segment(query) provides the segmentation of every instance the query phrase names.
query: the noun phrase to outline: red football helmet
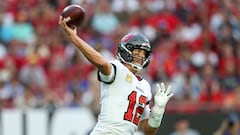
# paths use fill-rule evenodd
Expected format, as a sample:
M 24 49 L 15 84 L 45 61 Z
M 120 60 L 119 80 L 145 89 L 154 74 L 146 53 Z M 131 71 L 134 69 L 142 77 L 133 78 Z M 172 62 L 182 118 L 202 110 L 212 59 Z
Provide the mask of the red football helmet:
M 132 66 L 135 70 L 139 70 L 148 66 L 149 62 L 150 64 L 151 52 L 152 52 L 149 40 L 143 35 L 139 33 L 130 33 L 126 35 L 121 39 L 121 40 L 118 46 L 117 55 L 117 56 L 120 60 L 121 61 L 128 64 L 132 65 Z M 145 50 L 146 53 L 144 61 L 142 65 L 134 63 L 133 62 L 133 58 L 132 51 L 135 49 L 140 49 Z

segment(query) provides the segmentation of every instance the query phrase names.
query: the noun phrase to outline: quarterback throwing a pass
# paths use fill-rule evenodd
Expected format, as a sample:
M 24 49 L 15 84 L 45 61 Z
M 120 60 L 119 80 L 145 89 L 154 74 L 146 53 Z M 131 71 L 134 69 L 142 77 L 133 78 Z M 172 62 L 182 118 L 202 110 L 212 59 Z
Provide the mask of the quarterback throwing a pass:
M 59 23 L 63 29 L 67 34 L 71 41 L 98 70 L 98 78 L 101 83 L 101 95 L 100 102 L 101 108 L 97 123 L 90 135 L 132 135 L 139 129 L 147 135 L 154 135 L 160 125 L 165 109 L 166 104 L 173 95 L 170 85 L 166 89 L 163 83 L 158 86 L 158 90 L 154 97 L 154 105 L 150 110 L 149 103 L 152 97 L 151 90 L 149 83 L 137 74 L 137 72 L 148 65 L 150 61 L 151 49 L 150 43 L 146 37 L 138 33 L 130 33 L 122 38 L 118 46 L 117 59 L 109 61 L 104 59 L 102 55 L 95 50 L 78 36 L 75 28 L 69 28 L 66 24 L 66 19 L 60 16 Z

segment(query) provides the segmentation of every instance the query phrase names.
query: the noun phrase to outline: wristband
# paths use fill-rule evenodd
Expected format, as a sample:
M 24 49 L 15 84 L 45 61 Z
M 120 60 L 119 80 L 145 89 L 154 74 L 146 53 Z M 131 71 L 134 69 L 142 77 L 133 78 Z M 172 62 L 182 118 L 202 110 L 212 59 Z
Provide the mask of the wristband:
M 148 124 L 153 128 L 158 128 L 160 125 L 164 114 L 165 108 L 166 107 L 161 107 L 163 108 L 156 106 L 154 106 L 151 111 L 148 121 Z

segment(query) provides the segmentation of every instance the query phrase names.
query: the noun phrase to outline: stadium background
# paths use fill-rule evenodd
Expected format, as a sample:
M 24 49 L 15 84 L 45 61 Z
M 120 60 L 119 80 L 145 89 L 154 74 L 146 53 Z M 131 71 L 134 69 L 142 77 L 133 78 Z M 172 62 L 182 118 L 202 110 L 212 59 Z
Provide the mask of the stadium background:
M 225 116 L 231 112 L 239 112 L 240 102 L 240 0 L 234 0 L 120 0 L 25 0 L 0 0 L 0 8 L 0 110 L 10 110 L 14 109 L 23 110 L 30 108 L 36 108 L 46 110 L 50 113 L 63 108 L 77 108 L 88 107 L 96 118 L 99 111 L 99 83 L 96 79 L 96 70 L 72 45 L 58 26 L 58 17 L 64 7 L 69 4 L 81 4 L 87 11 L 85 23 L 79 29 L 78 34 L 105 57 L 109 59 L 115 56 L 117 44 L 122 36 L 130 31 L 139 31 L 143 33 L 150 39 L 153 50 L 151 65 L 141 73 L 151 84 L 154 94 L 156 82 L 164 81 L 172 84 L 175 95 L 167 107 L 166 116 L 161 126 L 161 132 L 168 134 L 174 130 L 174 123 L 179 115 L 185 115 L 190 121 L 190 125 L 204 135 L 215 131 L 220 125 Z M 216 116 L 208 130 L 203 129 L 213 116 Z

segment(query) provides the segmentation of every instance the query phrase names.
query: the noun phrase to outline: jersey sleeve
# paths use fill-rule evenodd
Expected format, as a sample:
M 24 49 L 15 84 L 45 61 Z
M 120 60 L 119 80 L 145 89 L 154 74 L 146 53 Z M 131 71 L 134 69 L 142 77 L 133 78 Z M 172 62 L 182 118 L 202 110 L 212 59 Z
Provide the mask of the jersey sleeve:
M 98 80 L 102 82 L 108 84 L 112 84 L 110 83 L 114 82 L 116 75 L 116 67 L 112 62 L 112 71 L 110 75 L 106 75 L 102 74 L 98 69 Z

